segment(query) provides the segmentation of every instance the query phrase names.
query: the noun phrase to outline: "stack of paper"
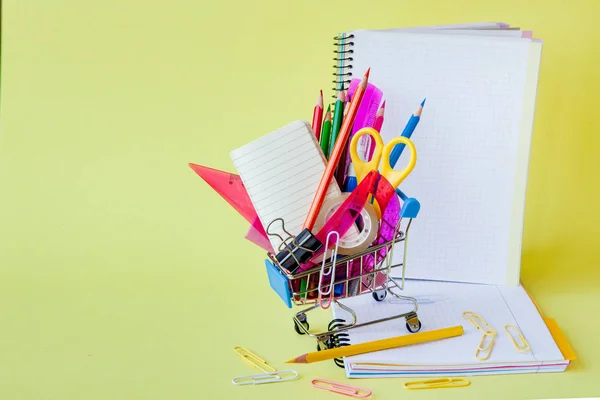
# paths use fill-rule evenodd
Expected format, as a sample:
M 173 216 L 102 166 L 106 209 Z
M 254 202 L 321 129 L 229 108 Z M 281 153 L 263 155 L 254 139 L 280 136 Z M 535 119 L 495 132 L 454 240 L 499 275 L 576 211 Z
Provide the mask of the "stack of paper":
M 344 358 L 348 378 L 384 377 L 397 376 L 416 377 L 548 372 L 563 372 L 574 355 L 552 320 L 545 320 L 522 286 L 515 287 L 426 281 L 408 281 L 402 294 L 416 298 L 418 302 L 418 314 L 424 331 L 462 325 L 465 330 L 462 336 Z M 413 304 L 388 294 L 382 302 L 376 302 L 369 295 L 345 299 L 340 301 L 354 310 L 358 318 L 358 324 L 411 311 Z M 406 330 L 404 318 L 348 330 L 350 344 L 356 344 L 403 335 L 412 335 Z M 498 335 L 487 360 L 479 360 L 474 356 L 483 334 L 462 316 L 464 311 L 471 311 L 481 316 Z M 518 327 L 530 349 L 526 352 L 519 352 L 505 328 L 509 323 Z M 333 317 L 352 321 L 351 314 L 334 305 Z M 522 345 L 521 339 L 509 329 L 518 345 Z

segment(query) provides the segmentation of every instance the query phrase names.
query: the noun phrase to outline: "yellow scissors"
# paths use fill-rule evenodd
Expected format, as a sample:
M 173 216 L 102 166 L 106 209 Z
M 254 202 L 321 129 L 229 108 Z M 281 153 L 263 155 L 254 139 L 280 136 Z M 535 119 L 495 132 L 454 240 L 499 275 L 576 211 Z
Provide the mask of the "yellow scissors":
M 413 141 L 406 137 L 400 136 L 394 138 L 384 146 L 382 138 L 378 131 L 372 128 L 363 128 L 354 134 L 350 144 L 350 157 L 356 173 L 357 183 L 360 183 L 370 171 L 376 170 L 380 169 L 380 174 L 388 180 L 395 190 L 401 183 L 412 171 L 416 163 L 417 155 Z M 410 151 L 410 159 L 407 166 L 400 170 L 395 170 L 390 164 L 390 156 L 393 149 L 397 144 L 404 144 Z M 369 135 L 375 140 L 375 147 L 371 161 L 363 161 L 358 154 L 358 140 L 364 135 Z M 381 211 L 375 202 L 374 207 L 380 219 L 381 217 Z

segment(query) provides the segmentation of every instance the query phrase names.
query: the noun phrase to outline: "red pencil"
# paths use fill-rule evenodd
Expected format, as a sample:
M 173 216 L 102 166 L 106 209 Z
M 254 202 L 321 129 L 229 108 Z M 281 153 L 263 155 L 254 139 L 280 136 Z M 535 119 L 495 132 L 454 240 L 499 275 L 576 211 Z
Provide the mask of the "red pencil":
M 377 132 L 381 133 L 381 129 L 384 121 L 385 103 L 385 99 L 377 112 L 373 127 Z M 367 154 L 366 160 L 369 161 L 371 160 L 374 152 L 375 144 L 374 140 L 369 136 L 369 140 L 366 152 Z
M 358 109 L 360 105 L 367 86 L 370 68 L 366 72 L 357 88 L 349 107 L 347 115 L 344 120 L 334 147 L 324 172 L 321 179 L 304 224 L 304 229 L 312 231 L 330 183 L 336 168 L 340 160 L 342 152 L 347 143 Z
M 376 118 L 374 122 L 373 128 L 380 133 L 381 128 L 383 124 L 384 120 L 385 107 L 386 101 L 384 100 L 379 109 L 376 115 Z
M 316 137 L 317 141 L 320 139 L 320 135 L 323 117 L 323 111 L 324 107 L 323 102 L 323 95 L 321 90 L 318 98 L 316 106 L 314 108 L 313 114 L 312 129 Z

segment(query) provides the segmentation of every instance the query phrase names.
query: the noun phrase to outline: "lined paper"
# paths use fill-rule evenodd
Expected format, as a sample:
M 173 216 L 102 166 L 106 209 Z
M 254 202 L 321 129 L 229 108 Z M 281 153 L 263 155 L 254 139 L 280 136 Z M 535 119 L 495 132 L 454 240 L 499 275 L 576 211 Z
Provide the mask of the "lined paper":
M 409 118 L 423 99 L 427 99 L 420 122 L 412 137 L 418 156 L 416 167 L 399 187 L 409 196 L 421 202 L 421 211 L 411 227 L 407 258 L 407 276 L 411 278 L 493 284 L 518 285 L 525 191 L 523 184 L 526 180 L 534 103 L 537 73 L 529 73 L 532 40 L 518 37 L 435 33 L 433 30 L 425 34 L 407 31 L 360 31 L 354 31 L 353 71 L 358 74 L 371 67 L 370 81 L 383 91 L 386 102 L 385 121 L 381 133 L 385 143 L 401 133 Z M 397 170 L 407 164 L 409 152 L 405 150 L 397 165 Z M 394 252 L 394 262 L 402 262 L 402 251 Z M 536 56 L 532 61 L 539 65 L 539 42 Z M 524 118 L 524 109 L 531 110 Z
M 248 144 L 230 152 L 231 158 L 244 184 L 261 222 L 266 231 L 269 224 L 277 218 L 283 218 L 286 230 L 293 235 L 300 234 L 326 165 L 326 159 L 322 152 L 309 124 L 305 121 L 295 121 Z M 341 190 L 333 178 L 324 199 L 334 198 L 341 195 Z M 284 232 L 280 223 L 274 223 L 267 233 L 276 232 L 285 239 L 288 235 Z M 269 235 L 269 239 L 276 253 L 282 241 L 277 237 Z
M 380 367 L 380 372 L 391 371 L 430 371 L 434 369 L 472 369 L 515 366 L 528 367 L 530 372 L 535 372 L 544 364 L 567 364 L 534 304 L 521 286 L 515 287 L 411 280 L 406 283 L 403 295 L 415 297 L 419 304 L 418 314 L 422 324 L 421 332 L 459 325 L 463 326 L 464 332 L 462 336 L 387 350 L 347 357 L 345 362 L 353 363 L 352 368 L 365 369 L 364 363 L 374 363 L 389 364 Z M 413 310 L 412 303 L 398 299 L 388 294 L 384 301 L 377 302 L 362 296 L 345 299 L 339 301 L 354 310 L 360 323 L 404 313 Z M 358 328 L 348 331 L 351 345 L 396 336 L 410 335 L 405 326 L 405 319 L 399 319 Z M 497 333 L 496 342 L 488 360 L 480 361 L 473 357 L 483 334 L 461 316 L 464 311 L 471 311 L 481 315 Z M 518 352 L 504 329 L 505 324 L 516 324 L 531 346 L 531 352 L 525 353 Z M 334 318 L 352 319 L 349 313 L 334 305 L 333 310 Z

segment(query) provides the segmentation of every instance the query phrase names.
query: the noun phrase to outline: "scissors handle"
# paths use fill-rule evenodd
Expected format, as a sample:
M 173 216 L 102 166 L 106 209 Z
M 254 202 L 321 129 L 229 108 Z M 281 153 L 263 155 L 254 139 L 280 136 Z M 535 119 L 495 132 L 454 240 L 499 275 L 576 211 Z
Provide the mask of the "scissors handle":
M 353 135 L 350 145 L 350 154 L 352 163 L 356 174 L 357 182 L 360 183 L 369 172 L 373 170 L 377 171 L 379 168 L 379 163 L 383 147 L 383 142 L 378 132 L 372 128 L 368 127 L 361 129 Z M 358 140 L 364 135 L 369 135 L 375 140 L 375 147 L 372 159 L 369 161 L 362 160 L 358 153 Z
M 414 143 L 408 138 L 402 136 L 398 136 L 385 145 L 382 156 L 383 158 L 380 169 L 381 175 L 386 177 L 387 180 L 391 183 L 394 188 L 397 188 L 400 184 L 412 171 L 416 163 L 417 155 Z M 393 149 L 399 143 L 405 144 L 410 150 L 410 159 L 408 164 L 405 168 L 398 170 L 393 169 L 390 163 L 390 156 Z

